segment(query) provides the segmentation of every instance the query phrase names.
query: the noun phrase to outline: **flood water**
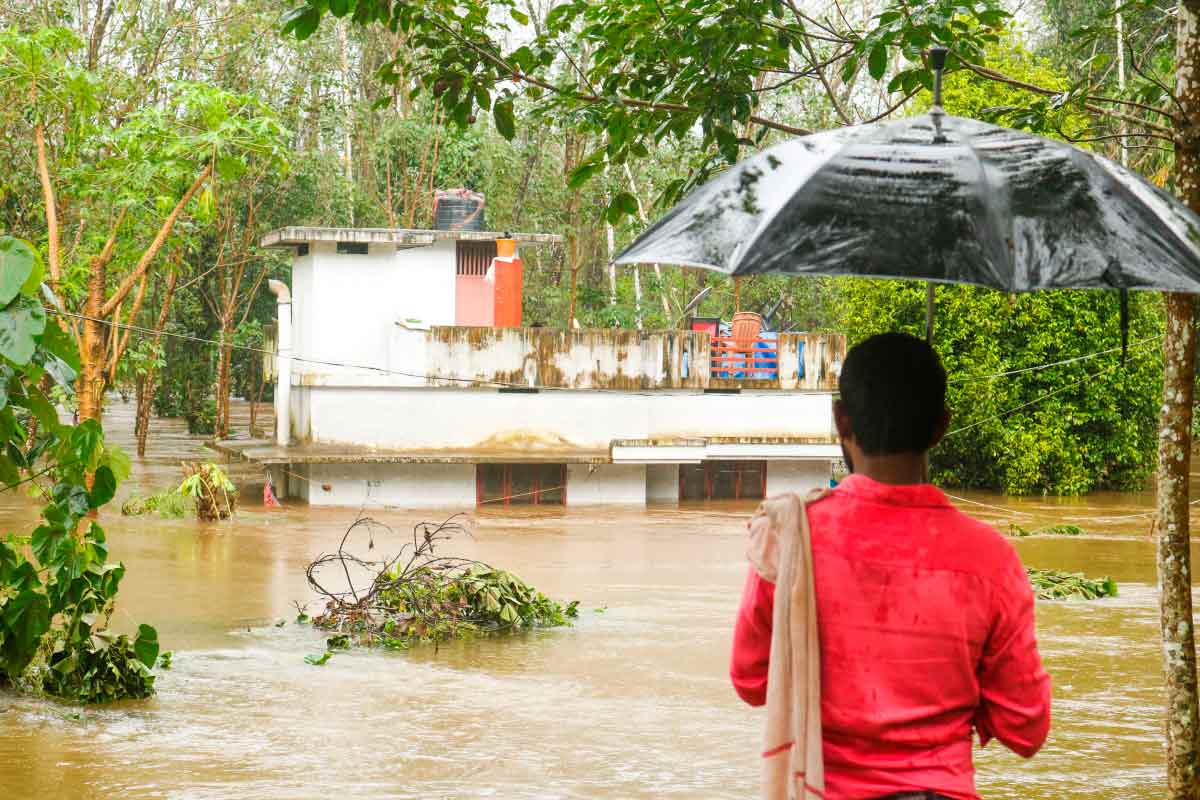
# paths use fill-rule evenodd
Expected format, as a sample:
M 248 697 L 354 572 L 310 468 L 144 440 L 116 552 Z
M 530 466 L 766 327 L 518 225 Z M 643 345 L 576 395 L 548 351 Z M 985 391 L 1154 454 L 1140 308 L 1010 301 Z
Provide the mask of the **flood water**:
M 458 540 L 453 551 L 511 569 L 556 599 L 580 599 L 581 617 L 573 628 L 396 653 L 358 651 L 338 654 L 324 667 L 306 665 L 303 656 L 323 651 L 323 637 L 295 621 L 294 601 L 312 601 L 303 570 L 316 555 L 333 550 L 356 512 L 294 505 L 275 513 L 250 500 L 233 523 L 122 518 L 115 510 L 126 496 L 178 483 L 180 460 L 202 457 L 203 450 L 176 421 L 154 420 L 152 447 L 103 519 L 114 555 L 128 566 L 116 619 L 120 628 L 151 621 L 175 657 L 153 700 L 84 710 L 0 692 L 0 798 L 749 798 L 757 794 L 762 712 L 740 704 L 725 678 L 732 620 L 745 570 L 742 536 L 750 505 L 620 510 L 495 510 L 475 514 L 474 538 Z M 980 791 L 987 798 L 1149 798 L 1163 795 L 1160 674 L 1154 560 L 1147 518 L 1120 518 L 1150 510 L 1150 495 L 1105 495 L 1073 500 L 1013 500 L 972 492 L 961 507 L 986 521 L 1030 527 L 1069 520 L 1095 533 L 1085 538 L 1032 538 L 1016 542 L 1026 564 L 1112 575 L 1120 583 L 1120 598 L 1088 603 L 1043 603 L 1038 606 L 1039 641 L 1054 683 L 1054 722 L 1050 740 L 1038 758 L 1026 763 L 993 745 L 978 754 Z M 28 529 L 37 511 L 30 500 L 0 493 L 0 532 Z M 106 418 L 110 439 L 130 447 L 132 408 L 115 401 Z M 434 512 L 370 512 L 401 535 Z

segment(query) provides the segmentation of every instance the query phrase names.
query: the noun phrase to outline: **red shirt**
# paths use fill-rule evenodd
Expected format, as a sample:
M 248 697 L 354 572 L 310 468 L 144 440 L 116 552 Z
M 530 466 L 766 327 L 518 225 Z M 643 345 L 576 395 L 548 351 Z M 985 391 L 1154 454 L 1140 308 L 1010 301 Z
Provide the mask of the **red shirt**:
M 1045 741 L 1050 723 L 1050 682 L 1037 652 L 1032 588 L 1015 550 L 996 530 L 957 511 L 941 491 L 929 484 L 896 486 L 852 474 L 825 498 L 809 506 L 821 655 L 822 712 L 827 800 L 861 800 L 903 791 L 932 790 L 960 800 L 975 800 L 972 730 L 978 731 L 982 745 L 994 737 L 1022 756 L 1031 757 Z M 750 705 L 765 704 L 774 588 L 750 569 L 735 629 L 731 677 L 737 693 Z

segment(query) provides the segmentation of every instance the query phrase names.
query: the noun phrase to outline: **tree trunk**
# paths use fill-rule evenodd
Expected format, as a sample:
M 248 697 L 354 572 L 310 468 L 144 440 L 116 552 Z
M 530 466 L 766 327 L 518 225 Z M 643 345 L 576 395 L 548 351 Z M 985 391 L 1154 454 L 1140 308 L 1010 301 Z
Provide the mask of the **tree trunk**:
M 256 357 L 254 361 L 257 365 L 258 388 L 255 397 L 251 399 L 250 407 L 249 428 L 249 434 L 251 438 L 256 438 L 257 434 L 257 411 L 258 407 L 261 403 L 265 387 L 265 374 L 263 368 L 261 357 Z
M 152 361 L 143 379 L 139 401 L 135 433 L 137 441 L 137 453 L 140 458 L 145 456 L 151 414 L 156 392 L 156 368 Z M 171 303 L 178 279 L 177 272 L 170 272 L 167 283 L 160 312 L 155 324 L 152 352 L 156 353 L 161 340 L 161 335 L 166 323 Z
M 349 24 L 348 20 L 344 23 L 335 24 L 342 77 L 343 123 L 343 143 L 344 175 L 347 185 L 349 209 L 349 223 L 352 227 L 355 223 L 354 204 L 355 199 L 353 161 L 353 141 L 354 111 L 350 94 L 351 78 L 348 65 L 348 46 L 346 29 Z
M 102 415 L 103 397 L 105 386 L 105 334 L 102 309 L 106 282 L 107 264 L 103 258 L 95 258 L 92 263 L 92 269 L 88 279 L 86 300 L 84 308 L 83 332 L 80 353 L 81 367 L 77 387 L 79 414 L 80 421 L 89 420 L 101 421 Z
M 1164 369 L 1162 414 L 1159 447 L 1157 512 L 1157 558 L 1166 694 L 1167 773 L 1169 800 L 1200 800 L 1200 729 L 1190 559 L 1189 494 L 1195 371 L 1195 301 L 1190 295 L 1166 294 L 1166 333 L 1163 346 Z M 1182 199 L 1193 210 L 1200 211 L 1200 52 L 1200 0 L 1185 0 L 1178 8 L 1176 90 L 1184 117 L 1176 138 L 1175 157 L 1176 182 Z
M 1200 795 L 1196 761 L 1199 756 L 1196 735 L 1198 720 L 1197 677 L 1190 567 L 1189 492 L 1191 429 L 1193 410 L 1195 342 L 1194 300 L 1191 295 L 1167 294 L 1167 331 L 1163 346 L 1164 368 L 1162 418 L 1159 443 L 1157 557 L 1161 610 L 1162 641 L 1167 695 L 1167 757 L 1168 797 L 1174 800 L 1196 800 Z
M 230 405 L 230 371 L 232 351 L 232 332 L 228 330 L 228 321 L 222 321 L 222 327 L 219 338 L 218 353 L 218 364 L 215 394 L 216 399 L 215 430 L 214 435 L 217 440 L 227 437 L 229 433 Z
M 56 199 L 49 173 L 45 144 L 44 126 L 40 123 L 35 126 L 35 140 L 37 159 L 37 169 L 44 199 L 47 226 L 48 260 L 51 287 L 57 292 L 61 281 L 60 250 L 60 239 Z

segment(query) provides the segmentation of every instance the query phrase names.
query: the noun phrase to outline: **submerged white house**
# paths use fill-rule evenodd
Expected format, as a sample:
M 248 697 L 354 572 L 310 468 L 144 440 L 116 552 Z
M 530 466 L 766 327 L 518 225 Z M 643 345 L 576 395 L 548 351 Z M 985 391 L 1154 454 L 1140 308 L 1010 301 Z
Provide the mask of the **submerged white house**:
M 315 505 L 461 508 L 488 504 L 641 504 L 753 497 L 826 485 L 840 451 L 833 432 L 832 396 L 846 343 L 839 335 L 784 333 L 771 340 L 771 368 L 732 369 L 728 357 L 732 345 L 698 331 L 568 330 L 537 327 L 496 327 L 499 320 L 520 320 L 520 260 L 504 254 L 557 242 L 554 235 L 449 231 L 288 227 L 268 234 L 261 245 L 292 250 L 292 287 L 276 284 L 279 312 L 275 439 L 218 441 L 218 450 L 265 466 L 279 494 Z

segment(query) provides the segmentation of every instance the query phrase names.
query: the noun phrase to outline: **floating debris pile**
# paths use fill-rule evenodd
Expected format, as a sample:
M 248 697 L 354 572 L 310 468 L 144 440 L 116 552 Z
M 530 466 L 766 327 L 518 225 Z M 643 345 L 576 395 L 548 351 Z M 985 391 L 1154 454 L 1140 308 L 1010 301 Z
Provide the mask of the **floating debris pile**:
M 1016 537 L 1025 537 L 1042 535 L 1065 536 L 1078 536 L 1084 533 L 1083 529 L 1079 526 L 1070 524 L 1057 524 L 1034 529 L 1027 529 L 1012 522 L 1009 526 L 1009 535 Z
M 1048 569 L 1026 568 L 1037 599 L 1048 600 L 1059 600 L 1078 599 L 1089 600 L 1117 596 L 1118 590 L 1116 582 L 1108 576 L 1096 579 L 1089 578 L 1082 574 Z
M 480 635 L 491 635 L 567 625 L 578 615 L 578 602 L 559 604 L 511 573 L 476 560 L 436 555 L 436 548 L 456 534 L 469 534 L 457 515 L 439 524 L 421 522 L 413 528 L 412 541 L 404 544 L 395 556 L 380 560 L 363 559 L 346 550 L 352 534 L 366 534 L 368 552 L 374 551 L 377 534 L 394 535 L 389 527 L 369 517 L 359 517 L 347 530 L 336 553 L 319 556 L 307 569 L 308 584 L 325 599 L 325 608 L 310 620 L 317 627 L 336 634 L 337 645 L 354 644 L 403 649 L 420 642 L 437 642 Z M 328 579 L 320 577 L 331 569 L 347 587 L 344 591 L 327 588 Z

